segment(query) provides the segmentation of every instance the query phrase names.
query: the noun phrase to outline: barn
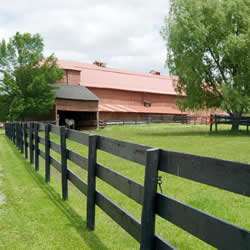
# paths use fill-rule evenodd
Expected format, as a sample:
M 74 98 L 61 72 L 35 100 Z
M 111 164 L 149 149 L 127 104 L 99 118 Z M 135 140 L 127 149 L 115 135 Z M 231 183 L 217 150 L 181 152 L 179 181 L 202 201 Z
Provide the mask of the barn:
M 64 71 L 64 78 L 58 82 L 67 85 L 77 85 L 84 86 L 96 96 L 98 97 L 99 101 L 98 107 L 99 119 L 103 120 L 112 119 L 141 118 L 153 115 L 182 115 L 187 113 L 181 112 L 176 105 L 177 98 L 185 98 L 185 96 L 178 97 L 174 88 L 176 78 L 165 75 L 163 75 L 158 71 L 153 70 L 148 73 L 142 73 L 123 70 L 106 67 L 105 63 L 96 61 L 92 64 L 68 61 L 63 60 L 59 60 L 58 64 Z
M 57 87 L 55 104 L 52 109 L 50 113 L 46 116 L 33 118 L 32 117 L 25 119 L 28 121 L 32 121 L 34 120 L 47 122 L 51 123 L 55 123 L 62 126 L 66 125 L 65 120 L 67 119 L 74 120 L 74 128 L 80 130 L 89 129 L 96 129 L 98 125 L 98 104 L 99 100 L 97 96 L 94 94 L 87 88 L 78 84 L 76 85 L 71 83 L 67 84 L 60 83 L 52 86 Z

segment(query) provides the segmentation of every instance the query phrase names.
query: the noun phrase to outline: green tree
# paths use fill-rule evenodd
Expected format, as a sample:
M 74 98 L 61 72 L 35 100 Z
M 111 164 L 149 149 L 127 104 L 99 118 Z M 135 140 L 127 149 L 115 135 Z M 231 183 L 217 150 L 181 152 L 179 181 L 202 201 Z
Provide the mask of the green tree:
M 166 17 L 162 32 L 163 39 L 166 41 L 167 49 L 167 63 L 169 68 L 170 74 L 178 76 L 178 79 L 176 88 L 178 93 L 187 95 L 186 100 L 178 101 L 178 105 L 182 110 L 189 109 L 193 110 L 198 109 L 219 108 L 227 112 L 235 121 L 232 126 L 232 130 L 238 130 L 239 124 L 239 117 L 250 110 L 250 0 L 170 0 L 170 9 L 168 17 Z
M 17 32 L 14 37 L 9 39 L 8 43 L 3 39 L 0 43 L 0 121 L 13 120 L 23 120 L 26 118 L 33 118 L 48 114 L 51 110 L 55 101 L 55 93 L 56 89 L 53 85 L 57 80 L 62 78 L 63 72 L 56 64 L 57 60 L 53 54 L 45 58 L 43 55 L 43 50 L 44 46 L 42 38 L 39 34 L 32 35 L 28 33 L 22 34 Z

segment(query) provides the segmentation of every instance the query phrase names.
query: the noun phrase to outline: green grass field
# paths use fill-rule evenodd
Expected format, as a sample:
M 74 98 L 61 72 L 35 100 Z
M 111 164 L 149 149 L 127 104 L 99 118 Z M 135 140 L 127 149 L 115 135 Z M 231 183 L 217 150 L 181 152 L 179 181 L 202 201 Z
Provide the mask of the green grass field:
M 50 184 L 44 183 L 44 164 L 41 159 L 40 169 L 38 173 L 34 171 L 34 167 L 29 164 L 8 139 L 4 135 L 0 135 L 0 164 L 2 168 L 2 184 L 0 184 L 0 192 L 5 195 L 5 203 L 0 206 L 0 249 L 138 249 L 140 245 L 99 209 L 96 210 L 96 228 L 94 232 L 86 230 L 86 198 L 77 191 L 73 186 L 69 184 L 69 200 L 65 202 L 60 199 L 61 190 L 59 173 L 52 168 L 52 176 Z M 250 163 L 250 156 L 249 151 L 250 145 L 249 136 L 243 131 L 232 134 L 227 126 L 220 126 L 218 134 L 208 132 L 209 126 L 196 126 L 172 124 L 151 124 L 140 126 L 127 126 L 107 127 L 103 130 L 93 131 L 97 134 L 170 150 Z M 250 198 L 235 194 L 166 174 L 160 173 L 163 177 L 163 193 L 241 227 L 250 230 Z M 156 222 L 156 232 L 173 245 L 180 249 L 213 249 L 212 247 L 173 225 L 157 217 Z M 98 151 L 98 161 L 107 166 L 141 183 L 144 179 L 144 166 L 127 161 L 106 153 Z M 123 208 L 140 220 L 141 214 L 141 206 L 98 179 L 97 188 Z M 67 147 L 87 156 L 87 147 L 67 140 Z M 86 180 L 86 172 L 73 164 L 69 162 L 69 168 Z M 58 141 L 58 136 L 50 136 L 53 140 Z M 59 155 L 53 153 L 54 157 L 60 159 Z

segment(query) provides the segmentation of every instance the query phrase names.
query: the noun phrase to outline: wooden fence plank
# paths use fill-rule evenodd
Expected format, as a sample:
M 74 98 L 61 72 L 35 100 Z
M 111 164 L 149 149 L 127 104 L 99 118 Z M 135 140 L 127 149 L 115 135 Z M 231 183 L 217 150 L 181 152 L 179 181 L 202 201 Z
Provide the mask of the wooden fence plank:
M 138 203 L 142 205 L 143 203 L 143 195 L 144 189 L 143 185 L 127 177 L 122 175 L 115 171 L 106 167 L 99 163 L 97 163 L 96 166 L 96 176 L 107 183 L 112 186 Z
M 250 243 L 250 232 L 246 230 L 234 225 L 217 218 L 190 206 L 178 201 L 174 199 L 161 194 L 157 193 L 156 200 L 156 213 L 165 219 L 197 237 L 202 240 L 215 247 L 219 249 L 238 250 L 245 249 L 249 249 Z
M 61 146 L 58 144 L 52 141 L 50 141 L 50 148 L 54 151 L 60 154 L 61 154 Z
M 45 152 L 40 149 L 39 150 L 39 155 L 44 159 L 46 159 Z
M 66 131 L 65 127 L 60 127 L 60 132 L 61 156 L 61 168 L 62 172 L 61 176 L 62 188 L 62 196 L 63 200 L 67 200 L 68 198 L 68 187 L 67 170 L 67 156 L 66 139 Z
M 111 200 L 101 193 L 97 191 L 96 192 L 96 205 L 97 205 L 111 218 L 135 239 L 139 242 L 141 241 L 141 225 L 139 221 L 131 215 L 121 208 Z M 160 236 L 156 235 L 155 236 L 156 247 L 155 249 L 171 250 L 175 250 L 176 248 L 171 245 L 166 241 L 161 238 Z
M 75 185 L 76 188 L 85 195 L 87 195 L 87 183 L 86 183 L 78 176 L 71 170 L 68 169 L 67 171 L 68 175 L 68 179 L 70 180 L 73 185 Z
M 87 226 L 90 230 L 94 230 L 95 222 L 95 198 L 96 178 L 96 156 L 97 138 L 99 138 L 95 135 L 90 135 L 89 138 L 89 143 L 88 162 L 88 184 L 87 203 Z
M 35 123 L 34 126 L 35 135 L 34 133 L 35 143 L 35 170 L 38 171 L 39 171 L 39 144 L 38 137 L 39 127 L 38 123 Z
M 43 144 L 44 146 L 45 144 L 45 139 L 39 136 L 38 137 L 39 143 Z
M 38 123 L 39 129 L 38 127 L 39 131 L 45 131 L 45 124 L 43 123 Z
M 48 182 L 50 181 L 50 126 L 51 125 L 47 124 L 45 126 L 45 181 Z
M 160 250 L 177 250 L 177 248 L 176 248 L 160 237 L 161 236 L 155 235 L 155 249 Z
M 104 151 L 120 157 L 134 162 L 139 163 L 144 165 L 146 162 L 146 150 L 151 148 L 150 147 L 142 145 L 127 142 L 110 138 L 100 136 L 99 135 L 97 148 Z
M 250 165 L 242 163 L 229 161 L 206 157 L 198 156 L 182 153 L 173 152 L 164 150 L 160 150 L 160 163 L 159 170 L 168 173 L 198 182 L 216 187 L 247 196 L 250 196 Z
M 61 163 L 57 160 L 54 158 L 50 156 L 50 164 L 61 173 Z
M 96 204 L 109 216 L 119 225 L 134 238 L 139 242 L 140 242 L 140 222 L 135 218 L 129 214 L 124 210 L 121 208 L 111 200 L 98 191 L 96 191 Z
M 81 155 L 75 152 L 68 149 L 67 150 L 67 155 L 68 159 L 72 161 L 72 162 L 76 164 L 80 167 L 86 170 L 88 170 L 88 158 Z
M 78 131 L 70 129 L 67 129 L 67 139 L 77 142 L 81 144 L 88 145 L 89 143 L 88 139 L 89 135 L 90 134 L 88 134 Z
M 141 220 L 141 241 L 140 250 L 148 250 L 155 249 L 155 201 L 157 189 L 158 177 L 158 170 L 160 150 L 158 149 L 150 149 L 146 151 L 146 166 L 145 171 L 144 192 L 144 196 L 142 213 Z
M 60 136 L 60 127 L 52 124 L 50 124 L 50 132 Z

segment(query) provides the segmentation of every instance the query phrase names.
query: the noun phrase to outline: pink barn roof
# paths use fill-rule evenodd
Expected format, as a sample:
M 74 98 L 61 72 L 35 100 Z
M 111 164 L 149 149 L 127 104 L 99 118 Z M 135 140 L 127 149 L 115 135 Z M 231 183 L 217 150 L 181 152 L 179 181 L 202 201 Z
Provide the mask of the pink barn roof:
M 125 112 L 136 113 L 163 114 L 186 114 L 186 112 L 182 112 L 178 109 L 173 107 L 149 107 L 151 108 L 140 106 L 125 105 L 111 104 L 99 104 L 99 106 L 98 111 L 107 112 Z
M 149 73 L 141 73 L 129 71 L 110 68 L 106 67 L 102 67 L 92 64 L 75 62 L 71 61 L 62 60 L 58 60 L 58 66 L 64 69 L 69 69 L 81 71 L 81 85 L 88 87 L 101 88 L 115 89 L 132 91 L 145 92 L 156 93 L 163 94 L 176 95 L 176 92 L 174 88 L 174 80 L 176 80 L 176 77 L 172 77 L 165 75 L 156 75 Z

